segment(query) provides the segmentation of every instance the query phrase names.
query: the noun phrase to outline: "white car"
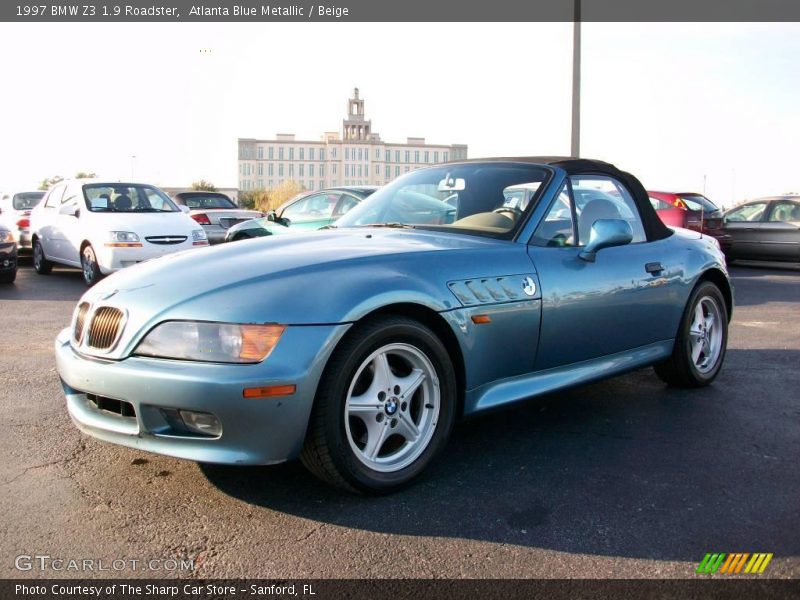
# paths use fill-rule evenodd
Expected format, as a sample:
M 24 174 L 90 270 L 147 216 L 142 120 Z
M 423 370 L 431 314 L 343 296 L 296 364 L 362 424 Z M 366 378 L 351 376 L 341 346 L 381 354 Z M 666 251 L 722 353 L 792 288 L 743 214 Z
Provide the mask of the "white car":
M 32 210 L 46 193 L 42 191 L 25 191 L 21 192 L 8 192 L 0 194 L 0 226 L 5 226 L 12 234 L 20 252 L 30 251 L 31 247 L 30 224 L 29 218 Z
M 38 274 L 48 274 L 55 263 L 82 268 L 85 283 L 91 286 L 103 276 L 143 261 L 180 251 L 208 245 L 206 234 L 200 226 L 171 201 L 165 193 L 156 187 L 138 183 L 116 183 L 93 180 L 68 180 L 55 185 L 35 208 L 30 216 L 31 224 L 34 268 Z

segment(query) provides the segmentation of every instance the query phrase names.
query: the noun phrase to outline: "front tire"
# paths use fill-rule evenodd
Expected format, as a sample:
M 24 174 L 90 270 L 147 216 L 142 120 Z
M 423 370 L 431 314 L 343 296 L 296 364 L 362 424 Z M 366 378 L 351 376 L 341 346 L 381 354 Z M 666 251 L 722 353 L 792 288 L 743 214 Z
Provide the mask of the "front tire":
M 46 259 L 42 244 L 40 240 L 36 239 L 33 243 L 33 262 L 34 268 L 37 274 L 46 275 L 52 271 L 53 263 Z
M 446 349 L 439 338 L 423 324 L 405 317 L 391 316 L 357 324 L 334 352 L 320 382 L 301 459 L 310 471 L 325 481 L 351 491 L 380 494 L 393 492 L 405 486 L 422 473 L 445 445 L 451 433 L 456 413 L 456 381 L 453 367 Z
M 687 303 L 671 358 L 654 365 L 655 373 L 670 386 L 689 388 L 709 385 L 717 376 L 723 363 L 726 351 L 728 334 L 728 317 L 726 303 L 718 287 L 713 282 L 703 281 L 696 287 Z
M 87 244 L 83 249 L 81 253 L 81 264 L 83 276 L 86 285 L 90 287 L 97 283 L 102 278 L 102 274 L 99 267 L 95 253 L 91 245 Z

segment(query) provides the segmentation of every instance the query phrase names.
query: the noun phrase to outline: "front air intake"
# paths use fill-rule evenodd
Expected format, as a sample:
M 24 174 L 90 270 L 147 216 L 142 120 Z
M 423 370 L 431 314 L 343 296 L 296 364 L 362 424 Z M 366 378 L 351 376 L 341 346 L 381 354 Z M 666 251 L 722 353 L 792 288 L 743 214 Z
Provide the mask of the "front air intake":
M 84 331 L 85 320 L 90 306 L 88 302 L 83 302 L 78 305 L 73 332 L 73 338 L 76 343 L 80 345 Z
M 117 340 L 121 331 L 121 326 L 124 314 L 121 310 L 113 307 L 100 307 L 94 313 L 88 333 L 88 347 L 100 350 L 107 350 L 113 347 Z

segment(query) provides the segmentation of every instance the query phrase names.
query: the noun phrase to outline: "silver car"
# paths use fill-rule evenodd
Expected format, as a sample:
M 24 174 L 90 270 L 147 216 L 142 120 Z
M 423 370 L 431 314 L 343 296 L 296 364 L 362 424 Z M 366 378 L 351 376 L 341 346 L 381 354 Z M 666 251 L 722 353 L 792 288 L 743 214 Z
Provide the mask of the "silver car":
M 173 200 L 180 206 L 186 206 L 189 210 L 188 215 L 202 226 L 210 244 L 220 243 L 224 241 L 228 229 L 239 223 L 265 216 L 261 211 L 241 209 L 226 195 L 220 192 L 196 191 L 174 193 Z

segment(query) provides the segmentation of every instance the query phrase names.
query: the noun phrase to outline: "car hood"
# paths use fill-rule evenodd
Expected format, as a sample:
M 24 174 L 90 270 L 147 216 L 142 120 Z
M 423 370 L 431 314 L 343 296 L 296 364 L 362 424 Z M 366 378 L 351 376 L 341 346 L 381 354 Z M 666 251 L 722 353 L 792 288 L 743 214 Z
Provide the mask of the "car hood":
M 174 254 L 123 270 L 103 280 L 83 296 L 87 301 L 121 307 L 127 312 L 129 325 L 145 330 L 161 320 L 190 319 L 235 322 L 278 322 L 291 325 L 340 323 L 355 320 L 371 306 L 399 302 L 416 302 L 440 311 L 461 306 L 447 286 L 448 281 L 480 277 L 529 273 L 534 271 L 523 244 L 467 235 L 377 228 L 357 228 L 308 232 L 248 240 Z M 498 273 L 498 265 L 503 265 L 503 273 Z
M 165 235 L 179 235 L 190 236 L 192 230 L 201 229 L 199 225 L 187 215 L 181 212 L 167 213 L 156 213 L 145 212 L 141 213 L 91 213 L 91 230 L 96 231 L 132 231 L 141 237 Z

